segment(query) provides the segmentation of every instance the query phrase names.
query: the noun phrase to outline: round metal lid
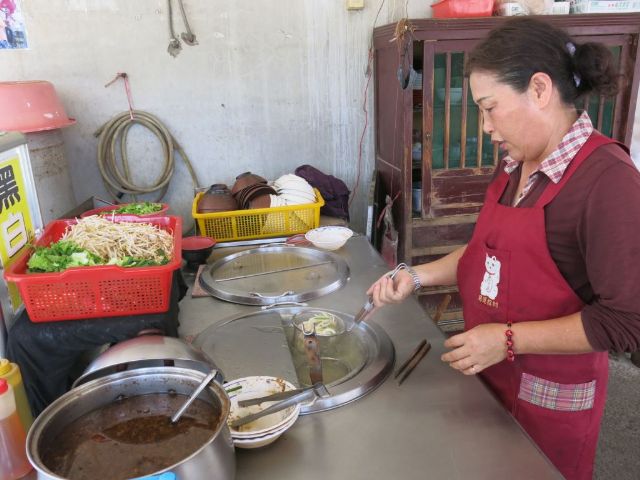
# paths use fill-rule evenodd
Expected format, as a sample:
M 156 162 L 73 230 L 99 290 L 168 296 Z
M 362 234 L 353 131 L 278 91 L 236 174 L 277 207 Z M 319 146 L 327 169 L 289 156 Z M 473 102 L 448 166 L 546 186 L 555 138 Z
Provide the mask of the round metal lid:
M 236 315 L 209 327 L 195 338 L 194 345 L 212 358 L 224 372 L 228 380 L 258 375 L 278 376 L 300 387 L 310 386 L 309 370 L 305 355 L 302 350 L 300 331 L 294 327 L 293 319 L 295 315 L 311 309 L 310 307 L 276 307 L 270 309 Z M 392 370 L 395 355 L 392 341 L 381 327 L 373 322 L 363 322 L 336 338 L 328 339 L 318 337 L 322 362 L 323 382 L 329 390 L 330 396 L 316 399 L 315 403 L 302 405 L 301 413 L 306 414 L 336 408 L 360 398 L 380 385 Z M 322 309 L 342 318 L 346 323 L 353 322 L 353 316 L 327 309 Z
M 80 376 L 73 384 L 73 388 L 97 378 L 106 376 L 116 372 L 158 366 L 174 366 L 209 373 L 212 369 L 217 368 L 213 361 L 205 354 L 181 339 L 160 335 L 142 335 L 117 343 L 106 350 L 93 359 Z M 216 380 L 223 381 L 223 376 L 221 371 Z
M 320 297 L 336 290 L 345 284 L 349 276 L 349 267 L 343 259 L 335 254 L 310 248 L 290 246 L 267 246 L 241 252 L 227 256 L 206 267 L 200 276 L 200 284 L 203 289 L 215 297 L 226 301 L 248 305 L 269 305 L 280 303 L 302 302 Z

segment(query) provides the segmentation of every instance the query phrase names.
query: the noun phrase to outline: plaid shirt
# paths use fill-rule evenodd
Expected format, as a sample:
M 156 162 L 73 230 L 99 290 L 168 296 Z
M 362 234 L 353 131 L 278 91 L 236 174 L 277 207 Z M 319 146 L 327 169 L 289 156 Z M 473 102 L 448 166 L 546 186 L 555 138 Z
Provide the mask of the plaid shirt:
M 546 175 L 554 183 L 558 183 L 561 179 L 566 169 L 574 157 L 590 136 L 594 129 L 587 112 L 583 111 L 554 151 L 544 160 L 543 160 L 535 171 L 531 173 L 523 190 L 516 201 L 516 205 L 527 195 L 535 183 L 540 173 Z M 504 159 L 505 162 L 504 171 L 509 174 L 516 170 L 521 162 L 513 160 L 508 154 Z

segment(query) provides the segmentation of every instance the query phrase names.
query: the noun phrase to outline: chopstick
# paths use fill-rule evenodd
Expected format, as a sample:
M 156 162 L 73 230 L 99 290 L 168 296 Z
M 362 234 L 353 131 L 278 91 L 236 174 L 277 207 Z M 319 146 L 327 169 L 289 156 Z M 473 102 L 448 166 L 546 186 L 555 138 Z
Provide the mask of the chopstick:
M 423 339 L 408 358 L 398 369 L 394 374 L 394 378 L 400 377 L 397 381 L 400 386 L 413 370 L 429 351 L 432 345 L 426 339 Z M 449 304 L 452 298 L 450 294 L 444 296 L 437 308 L 433 320 L 436 325 Z
M 451 294 L 446 294 L 438 306 L 436 310 L 435 314 L 432 319 L 433 321 L 436 325 L 437 326 L 440 319 L 442 315 L 447 308 L 452 298 Z
M 409 357 L 398 369 L 394 374 L 394 378 L 398 378 L 398 384 L 400 386 L 429 351 L 432 345 L 425 339 L 423 339 Z
M 407 359 L 396 371 L 393 378 L 397 378 L 404 370 L 408 365 L 413 357 L 417 355 L 422 348 L 426 345 L 427 341 L 426 339 L 423 339 L 418 345 Z

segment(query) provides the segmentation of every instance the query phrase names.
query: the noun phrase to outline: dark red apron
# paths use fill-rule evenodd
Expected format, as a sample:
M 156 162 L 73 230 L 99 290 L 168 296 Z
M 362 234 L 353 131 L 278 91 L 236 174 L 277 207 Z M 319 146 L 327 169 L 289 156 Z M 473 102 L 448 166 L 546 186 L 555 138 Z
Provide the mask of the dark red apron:
M 614 141 L 594 132 L 572 161 L 558 184 L 550 183 L 532 208 L 517 208 L 498 204 L 508 182 L 509 175 L 503 171 L 490 185 L 471 240 L 458 264 L 457 279 L 462 299 L 466 331 L 480 324 L 494 322 L 505 324 L 558 318 L 580 311 L 584 304 L 566 282 L 550 255 L 546 239 L 544 207 L 549 204 L 587 157 L 598 147 Z M 586 354 L 566 355 L 516 355 L 514 362 L 503 361 L 484 370 L 480 375 L 541 449 L 567 479 L 591 479 L 599 429 L 605 403 L 608 375 L 608 352 L 595 352 Z M 518 339 L 515 334 L 513 338 L 516 352 Z M 575 401 L 576 395 L 583 403 Z

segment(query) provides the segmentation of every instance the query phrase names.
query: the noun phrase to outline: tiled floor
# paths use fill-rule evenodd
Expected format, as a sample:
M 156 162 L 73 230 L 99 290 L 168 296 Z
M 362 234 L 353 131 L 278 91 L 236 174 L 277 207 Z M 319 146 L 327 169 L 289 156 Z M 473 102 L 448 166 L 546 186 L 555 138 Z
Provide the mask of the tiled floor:
M 640 442 L 640 369 L 630 362 L 628 355 L 610 356 L 610 373 L 608 398 L 605 410 L 597 453 L 594 480 L 637 480 L 640 476 L 640 455 L 638 455 Z

